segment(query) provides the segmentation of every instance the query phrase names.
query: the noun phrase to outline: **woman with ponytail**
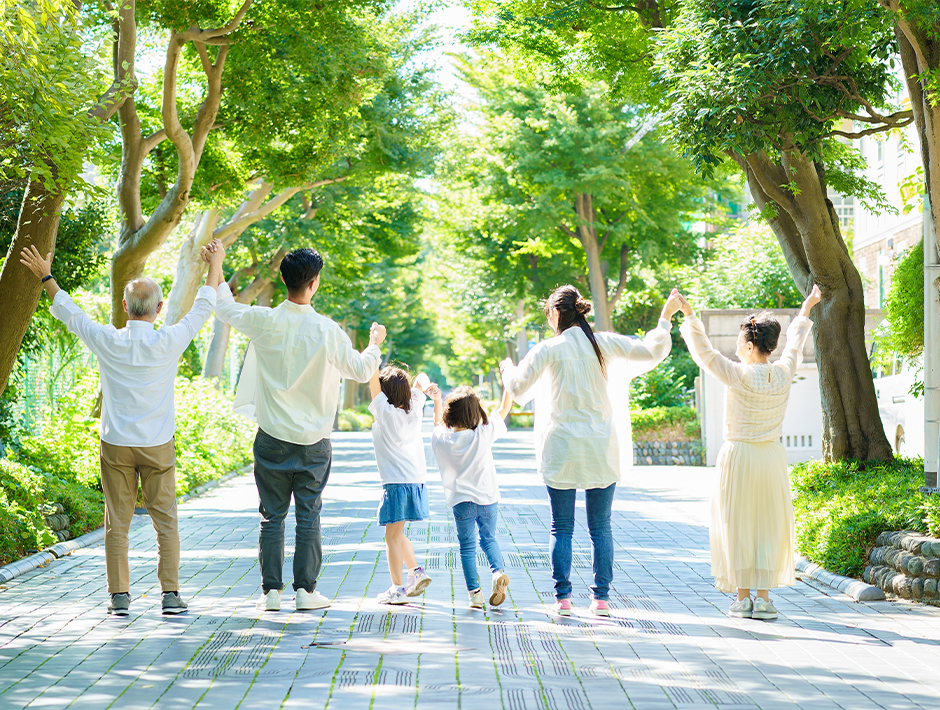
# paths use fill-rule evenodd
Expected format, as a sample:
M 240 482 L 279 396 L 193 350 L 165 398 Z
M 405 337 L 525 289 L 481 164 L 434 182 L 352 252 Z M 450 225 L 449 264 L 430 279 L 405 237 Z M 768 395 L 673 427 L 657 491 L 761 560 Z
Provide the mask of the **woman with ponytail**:
M 651 369 L 665 359 L 671 348 L 670 319 L 679 309 L 678 293 L 674 291 L 665 304 L 659 324 L 642 339 L 611 333 L 594 333 L 586 318 L 592 308 L 573 285 L 558 287 L 545 302 L 545 315 L 556 336 L 537 344 L 516 367 L 508 358 L 501 365 L 504 386 L 520 404 L 536 399 L 535 447 L 538 467 L 548 490 L 552 514 L 550 549 L 556 598 L 555 613 L 570 616 L 572 589 L 570 578 L 576 490 L 585 489 L 588 528 L 592 539 L 594 580 L 591 613 L 609 617 L 608 596 L 613 574 L 613 545 L 610 520 L 614 492 L 623 468 L 632 460 L 628 406 L 629 377 Z

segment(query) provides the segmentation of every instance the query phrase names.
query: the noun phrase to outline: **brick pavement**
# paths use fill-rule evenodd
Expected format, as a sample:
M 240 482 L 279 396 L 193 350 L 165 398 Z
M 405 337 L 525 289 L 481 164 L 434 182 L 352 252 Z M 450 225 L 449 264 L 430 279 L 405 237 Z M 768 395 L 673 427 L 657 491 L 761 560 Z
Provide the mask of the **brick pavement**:
M 317 589 L 336 600 L 328 611 L 293 612 L 293 592 L 285 592 L 282 612 L 260 614 L 253 605 L 261 590 L 256 558 L 257 500 L 251 476 L 240 477 L 181 507 L 182 585 L 192 611 L 177 617 L 160 616 L 153 529 L 147 523 L 134 529 L 131 542 L 132 614 L 124 619 L 107 617 L 102 547 L 87 549 L 17 579 L 0 592 L 0 708 L 330 708 L 338 710 L 420 708 L 535 710 L 748 708 L 809 709 L 940 708 L 940 609 L 903 603 L 857 604 L 838 593 L 801 583 L 774 596 L 783 618 L 774 623 L 729 619 L 724 613 L 730 598 L 714 590 L 709 577 L 704 503 L 714 472 L 710 469 L 639 467 L 616 495 L 614 518 L 616 561 L 610 620 L 589 618 L 590 544 L 580 508 L 573 569 L 576 615 L 564 620 L 551 615 L 552 585 L 547 557 L 548 503 L 534 468 L 529 433 L 512 433 L 496 445 L 503 497 L 498 535 L 512 582 L 504 608 L 469 611 L 459 565 L 456 534 L 431 467 L 431 521 L 411 524 L 408 533 L 434 580 L 424 597 L 405 607 L 380 607 L 373 599 L 389 585 L 380 529 L 373 522 L 379 489 L 369 434 L 339 434 L 334 437 L 334 469 L 322 509 L 326 564 Z

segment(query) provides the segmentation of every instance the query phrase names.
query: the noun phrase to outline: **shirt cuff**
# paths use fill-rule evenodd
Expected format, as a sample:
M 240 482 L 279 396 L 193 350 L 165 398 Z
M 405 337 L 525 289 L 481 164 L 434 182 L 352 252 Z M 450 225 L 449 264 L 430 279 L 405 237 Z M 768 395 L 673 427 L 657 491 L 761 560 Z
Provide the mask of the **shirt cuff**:
M 53 305 L 61 305 L 65 301 L 73 302 L 70 296 L 65 290 L 60 289 L 55 295 L 52 302 Z
M 362 351 L 363 356 L 368 353 L 376 355 L 381 363 L 381 350 L 378 345 L 370 344 Z
M 234 300 L 234 298 L 227 282 L 223 281 L 219 286 L 217 290 L 217 300 Z
M 209 286 L 203 286 L 198 289 L 196 296 L 198 298 L 202 298 L 208 300 L 213 306 L 217 301 L 217 291 Z
M 671 333 L 672 325 L 671 321 L 661 318 L 660 318 L 657 324 L 657 327 L 665 330 Z

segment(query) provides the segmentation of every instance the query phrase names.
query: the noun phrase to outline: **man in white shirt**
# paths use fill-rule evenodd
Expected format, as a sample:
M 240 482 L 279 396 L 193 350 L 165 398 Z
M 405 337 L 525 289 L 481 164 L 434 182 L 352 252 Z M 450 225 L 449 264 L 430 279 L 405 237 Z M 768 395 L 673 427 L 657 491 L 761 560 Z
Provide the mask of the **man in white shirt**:
M 297 610 L 325 608 L 331 603 L 315 589 L 322 562 L 320 525 L 321 495 L 328 480 L 331 464 L 330 434 L 337 409 L 341 376 L 360 383 L 368 382 L 381 363 L 380 344 L 385 340 L 385 327 L 372 323 L 369 346 L 360 354 L 340 326 L 312 309 L 311 300 L 319 286 L 323 260 L 314 249 L 297 249 L 286 256 L 280 266 L 281 277 L 288 290 L 288 298 L 274 309 L 236 303 L 226 282 L 218 288 L 217 318 L 248 336 L 250 340 L 235 399 L 236 411 L 258 421 L 259 428 L 254 442 L 255 478 L 260 500 L 259 560 L 262 576 L 262 597 L 258 605 L 265 610 L 280 610 L 284 548 L 284 527 L 292 496 L 295 504 L 296 529 L 293 578 Z M 210 258 L 212 246 L 203 250 L 205 258 Z
M 50 313 L 83 341 L 99 361 L 102 402 L 99 430 L 101 482 L 105 500 L 105 553 L 108 590 L 111 595 L 110 613 L 127 616 L 131 599 L 129 591 L 128 533 L 134 512 L 139 478 L 143 499 L 156 533 L 158 552 L 157 571 L 162 590 L 163 614 L 179 614 L 188 608 L 179 593 L 179 544 L 175 471 L 176 454 L 175 445 L 174 388 L 179 359 L 211 314 L 222 277 L 221 265 L 224 254 L 220 241 L 210 263 L 206 285 L 198 290 L 192 310 L 178 323 L 155 330 L 154 322 L 163 305 L 160 285 L 148 278 L 137 278 L 126 285 L 123 304 L 129 318 L 125 328 L 99 324 L 87 316 L 57 284 L 51 273 L 51 252 L 44 260 L 34 245 L 22 251 L 20 260 L 40 279 L 52 301 Z

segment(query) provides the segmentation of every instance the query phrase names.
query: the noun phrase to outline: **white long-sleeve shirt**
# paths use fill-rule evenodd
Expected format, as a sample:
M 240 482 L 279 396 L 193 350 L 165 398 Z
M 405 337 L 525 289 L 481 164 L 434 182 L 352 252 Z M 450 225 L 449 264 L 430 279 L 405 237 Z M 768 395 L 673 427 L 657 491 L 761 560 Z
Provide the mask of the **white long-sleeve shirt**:
M 670 323 L 661 319 L 657 327 L 641 339 L 605 332 L 595 333 L 597 342 L 606 359 L 608 379 L 604 378 L 591 343 L 579 326 L 570 327 L 558 336 L 541 342 L 527 354 L 519 364 L 504 373 L 504 383 L 520 405 L 535 397 L 535 445 L 538 468 L 547 486 L 558 489 L 589 489 L 606 487 L 621 480 L 621 471 L 629 469 L 633 457 L 629 411 L 629 380 L 661 363 L 671 350 Z
M 180 357 L 210 316 L 216 299 L 216 293 L 212 288 L 204 286 L 198 290 L 192 309 L 178 323 L 155 330 L 153 323 L 132 319 L 121 329 L 95 322 L 62 289 L 56 294 L 49 312 L 83 341 L 96 357 L 99 362 L 102 402 L 99 432 L 101 440 L 113 445 L 132 447 L 149 447 L 163 445 L 170 441 L 175 433 L 174 386 Z
M 773 363 L 761 363 L 748 365 L 728 359 L 715 349 L 708 338 L 701 320 L 695 317 L 687 317 L 679 329 L 688 346 L 691 356 L 697 364 L 727 386 L 724 423 L 724 437 L 726 441 L 760 442 L 777 441 L 782 434 L 782 426 L 793 378 L 802 360 L 804 343 L 814 323 L 808 318 L 797 315 L 788 326 L 784 350 L 779 360 Z
M 227 283 L 219 285 L 216 312 L 218 318 L 246 335 L 251 340 L 240 377 L 234 404 L 237 412 L 258 422 L 259 427 L 270 436 L 290 443 L 309 445 L 329 437 L 337 408 L 341 376 L 362 383 L 368 382 L 381 363 L 381 352 L 377 345 L 370 345 L 361 353 L 355 350 L 350 339 L 337 323 L 315 312 L 312 306 L 285 301 L 275 308 L 245 305 L 235 302 Z

